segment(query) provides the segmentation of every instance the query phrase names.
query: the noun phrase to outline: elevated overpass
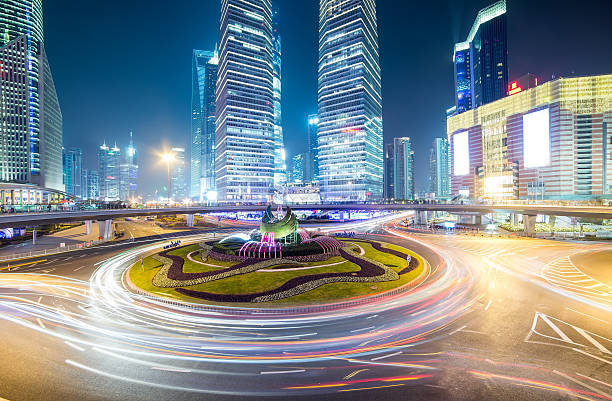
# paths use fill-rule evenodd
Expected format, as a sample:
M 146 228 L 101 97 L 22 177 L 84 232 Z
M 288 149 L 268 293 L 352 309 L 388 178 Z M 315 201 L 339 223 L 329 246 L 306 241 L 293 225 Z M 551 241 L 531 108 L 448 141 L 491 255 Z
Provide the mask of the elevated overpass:
M 441 211 L 459 215 L 464 214 L 483 215 L 491 213 L 510 213 L 523 215 L 528 235 L 535 225 L 535 219 L 537 215 L 559 216 L 600 219 L 612 219 L 612 207 L 588 206 L 540 205 L 508 204 L 490 205 L 486 204 L 328 204 L 324 205 L 290 205 L 294 210 L 363 210 L 414 211 L 421 220 L 426 212 Z M 183 214 L 188 216 L 188 224 L 193 222 L 193 215 L 220 212 L 252 212 L 265 210 L 268 205 L 221 205 L 216 206 L 181 207 L 175 208 L 131 209 L 105 209 L 86 211 L 78 211 L 14 214 L 0 215 L 0 228 L 17 227 L 35 227 L 48 224 L 57 224 L 71 222 L 87 222 L 98 221 L 102 231 L 106 231 L 113 219 L 132 217 L 175 215 Z

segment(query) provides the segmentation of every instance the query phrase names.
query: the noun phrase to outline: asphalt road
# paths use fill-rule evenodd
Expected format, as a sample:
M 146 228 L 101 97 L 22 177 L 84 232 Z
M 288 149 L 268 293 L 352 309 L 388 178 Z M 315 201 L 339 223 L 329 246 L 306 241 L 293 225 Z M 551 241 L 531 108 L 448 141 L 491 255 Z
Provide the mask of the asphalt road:
M 612 399 L 612 291 L 606 284 L 597 282 L 568 262 L 576 253 L 610 251 L 609 244 L 485 238 L 472 236 L 416 234 L 389 223 L 378 225 L 371 223 L 335 227 L 367 233 L 368 237 L 408 247 L 423 255 L 431 264 L 421 284 L 397 296 L 345 310 L 335 310 L 309 315 L 298 314 L 278 316 L 259 312 L 241 315 L 177 309 L 170 305 L 153 303 L 147 298 L 126 294 L 120 283 L 122 267 L 155 250 L 160 237 L 27 261 L 14 271 L 0 270 L 0 331 L 3 335 L 3 351 L 0 357 L 0 396 L 9 400 L 242 400 L 246 399 L 393 400 L 424 399 L 447 400 L 608 400 Z M 200 231 L 201 239 L 212 235 Z

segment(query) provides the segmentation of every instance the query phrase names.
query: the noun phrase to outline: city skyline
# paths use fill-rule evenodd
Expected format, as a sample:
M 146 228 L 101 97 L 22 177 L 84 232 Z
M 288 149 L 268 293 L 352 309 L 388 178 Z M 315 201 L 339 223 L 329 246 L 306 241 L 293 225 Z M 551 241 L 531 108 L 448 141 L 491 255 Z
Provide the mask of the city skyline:
M 71 38 L 69 43 L 58 40 L 65 28 L 62 23 L 67 16 L 58 16 L 58 9 L 65 9 L 61 0 L 49 0 L 44 3 L 46 43 L 64 116 L 64 145 L 83 148 L 84 155 L 93 156 L 101 138 L 120 141 L 125 132 L 134 129 L 139 135 L 136 145 L 141 151 L 143 163 L 151 165 L 151 174 L 142 174 L 141 185 L 143 192 L 153 192 L 155 185 L 154 176 L 165 169 L 155 153 L 161 147 L 184 146 L 189 133 L 190 71 L 190 54 L 194 48 L 212 48 L 218 41 L 219 1 L 210 1 L 197 5 L 181 3 L 171 12 L 173 16 L 189 20 L 188 5 L 207 12 L 201 13 L 204 23 L 193 29 L 186 24 L 171 32 L 164 28 L 160 31 L 161 43 L 156 43 L 173 54 L 181 52 L 182 58 L 173 57 L 142 68 L 142 58 L 135 58 L 118 50 L 116 57 L 106 58 L 102 66 L 91 66 L 87 60 L 82 68 L 90 73 L 75 79 L 71 68 L 74 57 L 69 50 L 85 38 L 99 45 L 100 52 L 111 44 L 99 34 L 103 31 L 111 37 L 125 36 L 124 29 L 130 31 L 163 11 L 152 8 L 131 27 L 110 29 L 103 23 L 98 21 L 84 38 Z M 430 144 L 434 137 L 443 136 L 445 130 L 444 111 L 453 104 L 453 65 L 449 56 L 455 43 L 465 39 L 478 11 L 492 3 L 487 1 L 452 3 L 435 10 L 425 4 L 419 8 L 423 18 L 438 27 L 427 46 L 415 48 L 406 38 L 426 25 L 420 22 L 393 37 L 400 19 L 392 9 L 392 2 L 382 0 L 377 2 L 378 7 L 384 104 L 385 143 L 396 136 L 409 135 L 414 140 L 416 166 L 427 167 Z M 508 22 L 510 81 L 527 72 L 532 72 L 545 81 L 554 73 L 560 75 L 587 75 L 604 73 L 611 56 L 594 51 L 609 34 L 611 28 L 598 22 L 601 13 L 592 13 L 598 4 L 586 2 L 580 10 L 571 14 L 580 28 L 566 33 L 556 24 L 568 12 L 550 6 L 551 2 L 532 5 L 510 2 L 508 6 Z M 277 2 L 280 10 L 280 27 L 283 37 L 283 124 L 288 161 L 293 155 L 307 151 L 307 115 L 316 113 L 316 69 L 318 4 L 295 4 L 282 0 Z M 121 79 L 102 73 L 123 57 L 128 66 L 127 75 L 133 83 L 133 87 L 123 87 Z M 551 34 L 542 37 L 557 36 L 558 40 L 530 42 L 530 37 L 541 33 L 538 24 L 523 24 L 530 21 L 540 21 Z M 432 92 L 418 102 L 400 95 L 412 87 L 417 94 L 426 83 Z M 80 88 L 89 85 L 91 79 L 100 80 L 92 85 L 96 95 L 84 101 L 78 94 Z M 563 59 L 560 48 L 569 46 L 576 55 L 589 53 L 589 57 L 574 57 L 571 62 Z M 113 100 L 107 110 L 100 112 L 101 103 L 108 102 L 117 85 L 122 85 L 122 96 Z M 425 188 L 427 177 L 426 168 L 417 169 L 417 191 Z M 110 14 L 119 21 L 140 9 L 135 3 L 125 6 L 124 15 Z M 172 66 L 173 70 L 166 82 L 154 84 L 156 76 Z M 180 39 L 182 43 L 177 50 L 166 49 Z M 409 64 L 404 53 L 419 56 Z M 71 11 L 76 14 L 89 10 L 91 5 Z M 110 9 L 101 6 L 96 12 L 111 13 Z M 94 168 L 85 161 L 85 167 Z

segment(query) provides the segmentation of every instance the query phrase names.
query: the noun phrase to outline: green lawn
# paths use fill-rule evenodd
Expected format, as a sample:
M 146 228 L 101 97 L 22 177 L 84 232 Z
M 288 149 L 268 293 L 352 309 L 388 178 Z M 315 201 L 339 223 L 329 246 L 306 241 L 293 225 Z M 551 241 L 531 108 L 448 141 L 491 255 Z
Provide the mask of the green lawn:
M 308 275 L 323 273 L 348 273 L 360 271 L 360 267 L 339 257 L 334 257 L 327 261 L 308 264 L 311 266 L 321 266 L 345 260 L 341 264 L 312 269 L 293 271 L 274 271 L 272 267 L 265 272 L 254 272 L 185 288 L 206 292 L 232 294 L 242 294 L 255 293 L 274 289 L 293 278 Z M 417 255 L 404 248 L 393 245 L 385 244 L 385 246 L 410 254 L 420 262 L 420 267 L 409 273 L 401 276 L 399 280 L 380 283 L 339 283 L 327 284 L 309 292 L 281 300 L 267 303 L 266 304 L 303 304 L 322 303 L 375 293 L 392 289 L 408 283 L 416 278 L 423 271 L 423 260 Z M 144 259 L 144 273 L 139 261 L 132 267 L 129 273 L 129 277 L 134 284 L 148 292 L 194 302 L 203 301 L 178 294 L 174 289 L 166 289 L 153 286 L 152 281 L 161 264 L 151 257 Z M 404 259 L 377 251 L 369 244 L 354 242 L 365 250 L 365 256 L 376 260 L 390 267 L 398 272 L 405 268 L 408 263 Z M 194 263 L 186 259 L 186 255 L 200 249 L 198 244 L 169 252 L 171 254 L 185 258 L 184 271 L 192 273 L 216 270 L 216 268 Z M 237 262 L 221 262 L 216 260 L 211 262 L 220 266 L 231 266 Z M 198 253 L 191 256 L 196 260 L 201 260 Z M 256 304 L 261 307 L 265 304 Z M 352 240 L 346 240 L 348 244 Z

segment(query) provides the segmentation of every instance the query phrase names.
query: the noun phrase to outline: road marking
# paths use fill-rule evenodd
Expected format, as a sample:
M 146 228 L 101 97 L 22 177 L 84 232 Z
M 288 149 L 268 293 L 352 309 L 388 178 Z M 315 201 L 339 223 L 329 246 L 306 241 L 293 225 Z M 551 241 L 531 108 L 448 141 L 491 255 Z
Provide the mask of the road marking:
M 2 268 L 0 268 L 0 271 L 5 270 L 10 270 L 15 268 L 20 267 L 38 264 L 38 263 L 47 261 L 47 259 L 42 259 L 44 260 L 39 260 L 25 263 L 9 266 Z
M 590 385 L 578 380 L 571 377 L 561 372 L 554 370 L 553 369 L 553 373 L 557 373 L 556 374 L 584 387 L 589 389 L 597 394 L 600 394 L 610 398 L 612 398 L 612 396 Z
M 492 299 L 491 299 L 486 306 L 484 310 L 487 311 L 491 305 L 492 303 Z
M 38 299 L 37 303 L 39 303 L 40 304 L 43 298 L 41 295 Z
M 76 272 L 86 267 L 87 266 L 80 266 L 82 267 L 77 267 L 79 268 L 74 269 L 74 272 Z
M 464 329 L 468 326 L 466 325 L 463 326 L 455 330 L 450 333 L 449 332 L 449 336 L 451 336 Z
M 158 366 L 154 366 L 150 369 L 156 370 L 173 372 L 182 373 L 190 373 L 193 371 L 186 369 L 174 368 L 170 367 Z
M 359 369 L 361 370 L 356 370 L 353 372 L 347 375 L 342 379 L 347 380 L 348 380 L 352 378 L 358 374 L 362 372 L 369 370 L 367 369 Z
M 598 360 L 608 364 L 612 365 L 612 362 L 609 361 L 591 354 L 585 351 L 575 348 L 571 348 L 575 351 L 591 357 Z
M 586 331 L 578 327 L 572 326 L 575 330 L 588 340 L 588 341 L 602 352 L 605 353 L 611 354 L 611 352 L 607 350 L 604 346 L 597 341 Z
M 85 349 L 81 347 L 71 343 L 67 341 L 64 341 L 65 344 L 79 351 L 84 352 L 85 350 Z
M 369 330 L 375 328 L 375 326 L 372 326 L 368 327 L 360 329 L 351 330 L 350 332 L 352 333 L 362 331 Z
M 547 323 L 565 342 L 574 343 L 565 333 L 561 330 L 551 321 L 550 321 L 546 315 L 538 313 L 539 317 Z
M 601 319 L 585 313 L 581 312 L 578 311 L 568 307 L 565 308 L 576 313 L 586 316 L 590 318 L 595 319 L 607 324 L 611 324 L 608 321 Z
M 298 373 L 302 373 L 306 371 L 305 369 L 298 369 L 300 370 L 295 370 L 277 371 L 264 371 L 260 372 L 261 375 L 272 374 L 281 374 Z
M 395 356 L 402 354 L 402 352 L 400 351 L 395 353 L 394 353 L 383 356 L 378 357 L 370 359 L 372 360 L 370 361 L 375 361 L 384 359 Z
M 41 328 L 46 329 L 46 328 L 41 319 L 39 318 L 36 319 L 38 323 Z

